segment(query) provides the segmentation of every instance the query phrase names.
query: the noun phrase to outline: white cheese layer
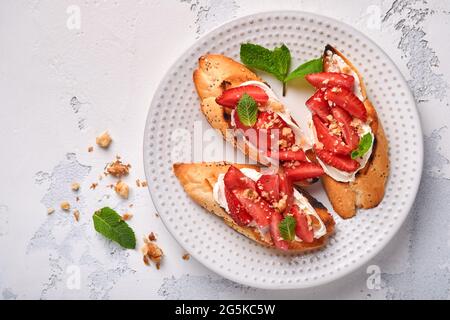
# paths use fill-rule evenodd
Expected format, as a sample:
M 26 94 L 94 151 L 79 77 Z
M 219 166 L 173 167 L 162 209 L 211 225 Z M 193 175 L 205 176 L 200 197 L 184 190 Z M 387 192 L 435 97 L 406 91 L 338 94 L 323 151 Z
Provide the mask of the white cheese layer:
M 314 208 L 313 208 L 309 202 L 301 193 L 294 189 L 294 201 L 306 214 L 314 216 L 320 223 L 320 227 L 314 230 L 314 238 L 318 239 L 319 238 L 326 234 L 326 227 Z M 216 183 L 213 188 L 213 196 L 215 201 L 229 214 L 229 210 L 225 195 L 224 174 L 220 174 Z M 254 169 L 246 168 L 240 169 L 242 173 L 254 181 L 256 181 L 260 178 L 262 174 Z M 269 230 L 264 230 L 257 228 L 263 234 L 267 233 Z M 257 225 L 251 222 L 250 226 L 255 226 Z M 301 241 L 301 239 L 296 238 L 297 241 Z

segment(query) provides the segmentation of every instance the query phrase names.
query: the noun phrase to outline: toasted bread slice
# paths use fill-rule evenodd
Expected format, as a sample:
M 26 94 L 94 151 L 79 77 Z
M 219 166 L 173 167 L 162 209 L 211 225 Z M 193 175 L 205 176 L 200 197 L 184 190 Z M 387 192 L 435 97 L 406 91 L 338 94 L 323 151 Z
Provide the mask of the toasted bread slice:
M 382 201 L 385 191 L 385 187 L 389 173 L 388 143 L 385 134 L 374 107 L 368 98 L 362 76 L 354 65 L 340 52 L 330 45 L 326 45 L 324 53 L 324 71 L 328 71 L 329 67 L 328 59 L 325 58 L 328 50 L 341 57 L 348 66 L 355 72 L 359 79 L 361 93 L 363 98 L 363 102 L 366 108 L 368 116 L 368 120 L 375 137 L 375 141 L 371 157 L 365 167 L 357 173 L 355 181 L 349 183 L 339 182 L 327 175 L 325 175 L 321 178 L 325 189 L 331 203 L 335 211 L 343 218 L 350 218 L 354 216 L 357 208 L 371 208 L 375 207 Z
M 251 159 L 265 165 L 271 164 L 266 158 L 261 156 L 257 149 L 246 143 L 243 139 L 239 139 L 234 135 L 232 127 L 230 123 L 230 110 L 216 103 L 215 99 L 226 89 L 238 86 L 244 82 L 249 81 L 262 81 L 258 76 L 243 65 L 230 58 L 223 55 L 215 54 L 209 54 L 199 58 L 199 66 L 194 72 L 193 79 L 196 89 L 201 101 L 201 111 L 205 116 L 210 125 L 221 133 L 224 139 L 240 150 Z
M 255 227 L 249 226 L 239 226 L 224 209 L 220 207 L 213 197 L 213 187 L 217 180 L 219 175 L 226 173 L 231 164 L 223 162 L 213 162 L 211 163 L 177 163 L 173 165 L 174 172 L 188 195 L 196 202 L 210 212 L 223 219 L 226 224 L 238 232 L 266 247 L 276 248 L 275 247 L 270 237 L 263 237 Z M 327 233 L 319 239 L 315 239 L 312 243 L 306 243 L 298 241 L 293 241 L 289 243 L 289 251 L 301 252 L 319 248 L 325 245 L 329 237 L 334 231 L 335 222 L 324 206 L 302 190 L 298 190 L 310 201 L 326 227 Z M 238 164 L 232 164 L 238 168 L 252 168 L 259 171 L 259 166 Z

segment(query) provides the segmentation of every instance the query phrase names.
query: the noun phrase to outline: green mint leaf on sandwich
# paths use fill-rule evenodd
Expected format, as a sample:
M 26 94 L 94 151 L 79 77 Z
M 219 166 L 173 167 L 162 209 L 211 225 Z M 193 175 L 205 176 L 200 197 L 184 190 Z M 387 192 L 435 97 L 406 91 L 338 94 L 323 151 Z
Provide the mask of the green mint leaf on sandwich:
M 289 74 L 285 79 L 286 82 L 297 78 L 301 78 L 309 74 L 314 73 L 322 72 L 323 70 L 323 63 L 322 58 L 318 58 L 306 62 L 301 65 Z
M 296 221 L 294 217 L 289 215 L 286 215 L 284 219 L 279 223 L 279 230 L 281 235 L 283 239 L 288 241 L 292 241 L 295 239 L 295 235 Z
M 94 226 L 95 230 L 107 238 L 118 243 L 123 247 L 129 249 L 134 249 L 136 245 L 135 235 L 133 231 L 117 212 L 112 209 L 108 207 L 104 207 L 94 213 L 93 218 Z
M 240 99 L 237 105 L 236 111 L 239 118 L 239 120 L 242 124 L 246 126 L 251 127 L 256 123 L 257 119 L 258 107 L 256 102 L 251 96 L 246 93 L 244 93 Z
M 283 83 L 283 96 L 285 95 L 286 89 L 286 83 L 291 80 L 302 77 L 308 74 L 320 72 L 323 70 L 322 58 L 314 59 L 303 64 L 290 73 L 289 73 L 291 62 L 291 54 L 288 48 L 284 44 L 272 50 L 263 47 L 259 45 L 248 43 L 241 44 L 240 51 L 240 59 L 248 67 L 264 71 L 274 76 Z
M 351 155 L 352 159 L 356 159 L 357 158 L 362 157 L 368 152 L 371 147 L 373 142 L 373 138 L 371 133 L 366 133 L 361 139 L 359 143 L 358 148 L 352 151 Z

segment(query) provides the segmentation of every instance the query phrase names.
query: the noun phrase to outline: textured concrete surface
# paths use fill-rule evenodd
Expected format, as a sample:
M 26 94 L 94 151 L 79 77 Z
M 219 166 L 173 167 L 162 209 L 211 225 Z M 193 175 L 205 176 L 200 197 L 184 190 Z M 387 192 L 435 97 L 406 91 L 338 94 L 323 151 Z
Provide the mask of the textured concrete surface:
M 446 1 L 373 0 L 336 2 L 331 0 L 277 1 L 266 0 L 229 1 L 207 0 L 127 1 L 10 1 L 0 3 L 0 86 L 2 98 L 0 134 L 2 138 L 0 216 L 0 299 L 50 298 L 149 298 L 168 299 L 191 298 L 232 298 L 239 299 L 262 298 L 339 298 L 374 299 L 427 298 L 448 299 L 450 295 L 450 216 L 450 146 L 449 69 L 448 59 L 450 28 L 450 3 Z M 341 20 L 357 28 L 377 42 L 394 60 L 408 81 L 417 101 L 423 125 L 425 145 L 425 163 L 422 181 L 416 202 L 407 221 L 391 243 L 372 261 L 347 277 L 319 288 L 271 292 L 242 286 L 217 276 L 192 259 L 182 260 L 183 250 L 170 236 L 157 216 L 146 189 L 134 186 L 135 179 L 145 179 L 142 166 L 142 134 L 149 101 L 166 69 L 201 34 L 232 18 L 256 12 L 281 9 L 291 9 L 315 12 Z M 151 231 L 155 232 L 166 256 L 161 270 L 145 266 L 138 251 L 125 251 L 103 239 L 92 229 L 91 216 L 94 210 L 107 204 L 122 213 L 129 211 L 135 215 L 129 224 L 135 229 L 138 240 Z M 133 187 L 128 201 L 120 200 L 108 186 L 113 180 L 99 177 L 106 163 L 114 158 L 117 153 L 133 166 L 126 180 Z M 88 147 L 95 145 L 95 136 L 106 128 L 115 140 L 108 151 L 96 149 L 91 153 L 87 152 Z M 72 215 L 59 210 L 59 202 L 68 200 L 81 214 L 79 223 Z M 373 285 L 373 267 L 381 272 L 380 282 Z M 76 194 L 69 187 L 75 180 L 82 185 Z M 79 29 L 71 18 L 79 12 Z M 47 207 L 54 207 L 56 212 L 47 217 Z M 100 184 L 93 190 L 89 188 L 93 182 Z

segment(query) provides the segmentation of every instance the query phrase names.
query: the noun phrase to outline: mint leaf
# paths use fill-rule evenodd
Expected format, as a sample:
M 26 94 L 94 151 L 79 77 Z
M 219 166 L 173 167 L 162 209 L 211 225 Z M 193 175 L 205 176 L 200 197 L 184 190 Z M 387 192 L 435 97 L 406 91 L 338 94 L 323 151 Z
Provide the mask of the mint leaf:
M 256 123 L 257 119 L 257 115 L 258 109 L 256 101 L 249 95 L 246 93 L 244 93 L 238 102 L 236 110 L 239 118 L 239 121 L 246 126 L 250 127 L 254 125 Z
M 273 50 L 273 57 L 276 69 L 278 74 L 282 76 L 282 79 L 279 78 L 279 80 L 283 81 L 287 74 L 288 74 L 291 62 L 291 55 L 289 49 L 283 44 L 282 46 Z
M 287 76 L 284 81 L 286 82 L 294 79 L 303 77 L 308 74 L 322 72 L 323 70 L 323 63 L 322 58 L 318 58 L 306 62 L 301 65 L 298 67 L 288 75 Z
M 297 222 L 293 216 L 288 215 L 279 223 L 278 227 L 281 235 L 283 239 L 289 241 L 293 241 L 295 238 L 295 230 Z
M 363 157 L 369 150 L 372 145 L 373 141 L 373 138 L 371 133 L 366 133 L 361 139 L 359 143 L 358 148 L 353 151 L 352 151 L 351 155 L 352 159 L 355 159 L 359 157 Z
M 129 249 L 134 249 L 136 245 L 135 235 L 133 231 L 117 212 L 112 209 L 108 207 L 104 207 L 94 213 L 93 218 L 94 226 L 95 230 L 107 238 L 118 243 L 123 247 Z
M 291 61 L 291 55 L 289 49 L 284 44 L 274 49 L 273 51 L 256 44 L 247 43 L 245 44 L 241 44 L 240 51 L 240 59 L 246 66 L 264 71 L 273 75 L 282 82 L 288 73 Z

